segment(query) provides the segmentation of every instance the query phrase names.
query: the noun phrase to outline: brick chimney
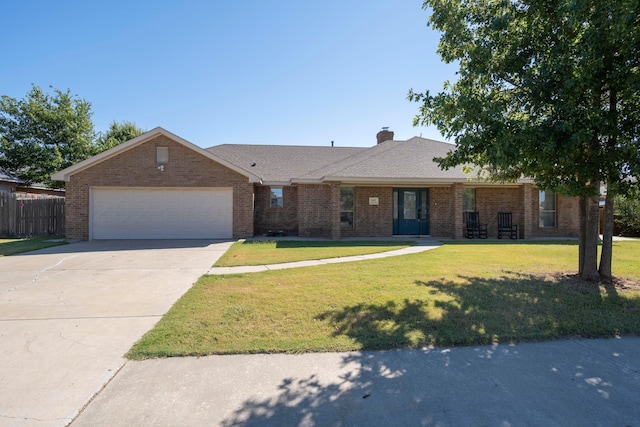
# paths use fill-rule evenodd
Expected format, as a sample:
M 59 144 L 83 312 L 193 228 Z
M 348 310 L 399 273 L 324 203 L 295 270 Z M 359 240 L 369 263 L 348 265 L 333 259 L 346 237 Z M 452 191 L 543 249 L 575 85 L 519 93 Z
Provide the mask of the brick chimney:
M 393 131 L 389 131 L 389 127 L 383 127 L 381 131 L 378 132 L 376 136 L 377 138 L 377 144 L 379 144 L 385 141 L 389 140 L 393 140 L 394 136 L 394 132 Z

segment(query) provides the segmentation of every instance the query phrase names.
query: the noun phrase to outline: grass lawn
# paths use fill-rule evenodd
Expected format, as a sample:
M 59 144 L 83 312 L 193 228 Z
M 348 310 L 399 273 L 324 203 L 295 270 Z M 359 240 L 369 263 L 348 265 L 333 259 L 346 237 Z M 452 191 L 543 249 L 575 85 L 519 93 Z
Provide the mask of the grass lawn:
M 578 243 L 522 243 L 446 244 L 440 248 L 419 254 L 365 261 L 241 275 L 203 276 L 174 306 L 164 318 L 133 347 L 127 356 L 133 359 L 174 356 L 239 353 L 337 351 L 383 349 L 432 345 L 447 346 L 546 340 L 570 337 L 606 337 L 640 333 L 640 241 L 614 243 L 614 272 L 620 278 L 614 286 L 586 284 L 567 274 L 576 271 L 578 255 Z
M 0 256 L 5 256 L 42 249 L 63 244 L 67 244 L 63 237 L 57 236 L 46 236 L 44 237 L 27 238 L 7 239 L 0 239 Z
M 300 240 L 260 241 L 247 240 L 243 242 L 237 242 L 215 263 L 216 267 L 247 266 L 292 262 L 306 260 L 312 260 L 368 254 L 389 251 L 415 245 L 415 242 L 407 241 L 304 241 Z

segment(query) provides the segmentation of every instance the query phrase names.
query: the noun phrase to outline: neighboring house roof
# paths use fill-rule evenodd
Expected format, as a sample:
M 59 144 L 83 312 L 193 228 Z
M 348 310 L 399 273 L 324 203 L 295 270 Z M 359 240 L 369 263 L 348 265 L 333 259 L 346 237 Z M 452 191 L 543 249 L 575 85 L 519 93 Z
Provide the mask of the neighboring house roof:
M 0 168 L 0 181 L 13 183 L 20 184 L 24 182 L 23 180 L 19 178 L 2 168 Z
M 197 153 L 214 161 L 248 178 L 250 182 L 260 182 L 260 178 L 246 169 L 242 168 L 223 159 L 218 157 L 214 154 L 203 149 L 180 137 L 160 127 L 157 127 L 149 131 L 121 144 L 63 170 L 53 174 L 51 179 L 59 181 L 69 181 L 71 176 L 94 165 L 144 143 L 158 136 L 162 135 L 192 150 Z

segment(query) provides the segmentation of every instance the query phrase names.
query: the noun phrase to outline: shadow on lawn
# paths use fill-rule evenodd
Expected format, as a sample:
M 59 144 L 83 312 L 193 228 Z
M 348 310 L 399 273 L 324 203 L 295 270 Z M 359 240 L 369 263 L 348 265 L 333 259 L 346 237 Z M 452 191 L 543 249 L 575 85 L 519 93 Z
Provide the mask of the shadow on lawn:
M 621 334 L 640 333 L 640 298 L 620 296 L 614 287 L 603 288 L 568 277 L 548 278 L 512 273 L 499 279 L 487 279 L 461 276 L 462 282 L 438 281 L 415 281 L 416 285 L 424 288 L 424 299 L 404 300 L 401 304 L 391 301 L 381 304 L 362 303 L 322 313 L 319 318 L 330 322 L 334 327 L 334 335 L 345 335 L 361 344 L 364 350 L 373 350 L 410 347 L 468 345 L 547 340 L 565 337 L 611 337 Z
M 463 277 L 461 283 L 438 280 L 426 282 L 416 280 L 415 285 L 424 289 L 424 299 L 406 300 L 401 303 L 389 302 L 380 304 L 362 303 L 321 313 L 317 317 L 333 325 L 335 336 L 347 336 L 361 344 L 364 350 L 413 347 L 418 349 L 404 351 L 354 352 L 342 356 L 340 364 L 341 380 L 334 383 L 328 382 L 319 375 L 284 379 L 273 397 L 246 401 L 223 425 L 227 426 L 290 425 L 351 425 L 362 422 L 375 425 L 392 425 L 400 422 L 408 425 L 455 424 L 463 421 L 454 417 L 455 409 L 460 390 L 475 387 L 465 375 L 482 376 L 482 371 L 494 369 L 496 360 L 520 359 L 523 355 L 508 346 L 457 349 L 454 354 L 443 346 L 479 344 L 506 343 L 518 340 L 549 340 L 564 337 L 609 337 L 620 334 L 640 334 L 640 297 L 620 295 L 612 288 L 602 290 L 594 285 L 587 285 L 567 277 L 547 278 L 506 273 L 505 277 L 494 279 Z M 426 411 L 426 402 L 435 400 L 450 402 L 451 411 L 436 413 Z M 403 391 L 412 389 L 414 406 L 410 408 L 402 407 Z M 404 409 L 401 420 L 393 409 Z M 523 421 L 506 417 L 503 421 L 507 423 Z M 484 389 L 475 391 L 480 395 L 487 393 Z

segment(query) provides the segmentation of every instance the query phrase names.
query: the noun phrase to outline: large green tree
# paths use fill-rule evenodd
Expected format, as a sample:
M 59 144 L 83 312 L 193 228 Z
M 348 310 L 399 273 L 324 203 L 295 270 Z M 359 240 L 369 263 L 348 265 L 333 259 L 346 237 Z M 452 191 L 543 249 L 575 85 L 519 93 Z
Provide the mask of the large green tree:
M 41 183 L 56 187 L 64 184 L 50 181 L 51 173 L 60 170 L 89 157 L 93 152 L 94 129 L 91 118 L 92 112 L 90 103 L 71 94 L 69 90 L 65 92 L 52 88 L 52 93 L 48 93 L 34 85 L 24 98 L 19 100 L 6 96 L 0 97 L 0 166 L 17 175 L 28 184 Z
M 128 121 L 119 122 L 113 121 L 105 132 L 98 135 L 95 144 L 95 149 L 96 153 L 104 151 L 136 137 L 144 133 L 146 131 L 137 127 L 135 123 Z
M 423 7 L 432 11 L 428 24 L 442 33 L 438 51 L 445 62 L 459 64 L 458 81 L 446 84 L 443 91 L 436 94 L 410 92 L 409 98 L 422 104 L 413 124 L 435 124 L 445 136 L 455 141 L 457 149 L 445 158 L 438 160 L 443 168 L 472 163 L 482 167 L 494 181 L 513 181 L 524 175 L 534 179 L 538 187 L 567 195 L 580 197 L 580 245 L 579 272 L 582 278 L 592 280 L 611 277 L 611 230 L 605 229 L 605 243 L 599 272 L 597 258 L 598 232 L 598 197 L 601 182 L 608 186 L 610 196 L 623 193 L 638 174 L 640 119 L 640 0 L 595 1 L 591 0 L 453 0 L 426 0 Z M 608 197 L 608 208 L 612 212 L 612 197 Z

